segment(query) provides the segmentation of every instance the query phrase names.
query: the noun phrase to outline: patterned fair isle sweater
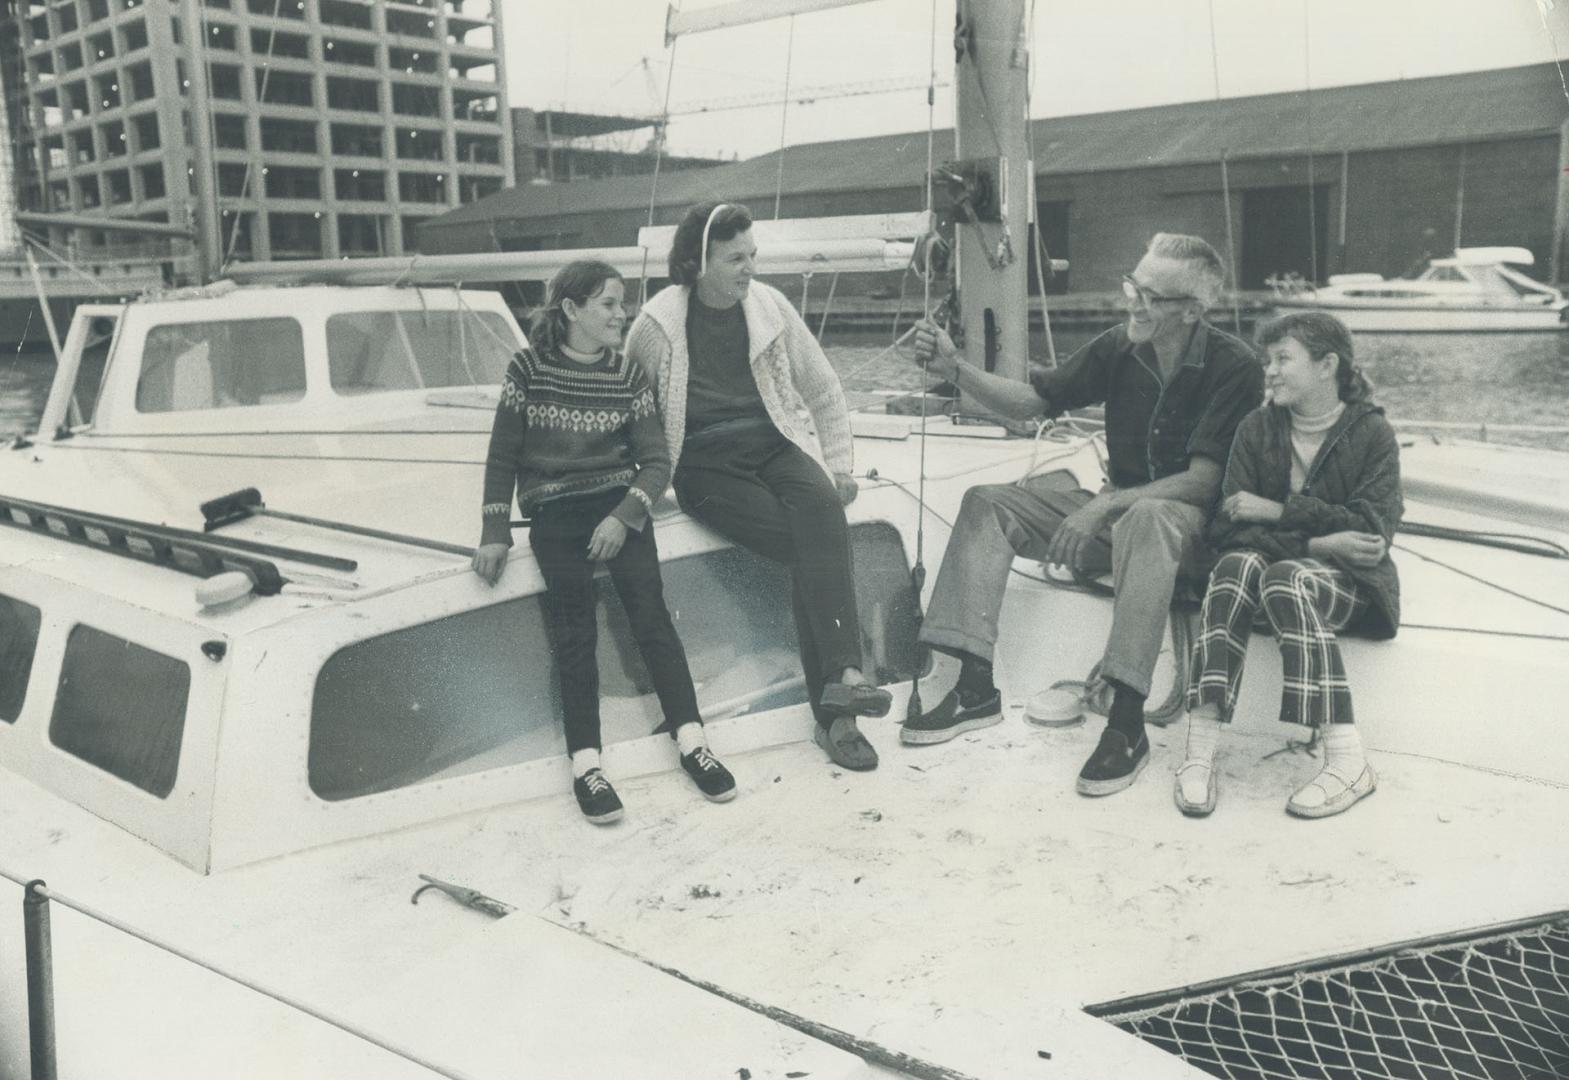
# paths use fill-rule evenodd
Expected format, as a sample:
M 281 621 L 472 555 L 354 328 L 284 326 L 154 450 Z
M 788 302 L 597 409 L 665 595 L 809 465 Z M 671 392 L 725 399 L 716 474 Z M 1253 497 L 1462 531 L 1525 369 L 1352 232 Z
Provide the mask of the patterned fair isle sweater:
M 638 366 L 616 350 L 606 348 L 594 362 L 578 363 L 557 352 L 543 358 L 528 348 L 516 354 L 506 372 L 491 435 L 484 477 L 482 544 L 511 543 L 510 519 L 514 489 L 520 510 L 527 515 L 542 502 L 567 495 L 585 495 L 627 486 L 627 494 L 611 513 L 631 529 L 642 530 L 652 507 L 669 483 L 672 468 L 652 390 Z

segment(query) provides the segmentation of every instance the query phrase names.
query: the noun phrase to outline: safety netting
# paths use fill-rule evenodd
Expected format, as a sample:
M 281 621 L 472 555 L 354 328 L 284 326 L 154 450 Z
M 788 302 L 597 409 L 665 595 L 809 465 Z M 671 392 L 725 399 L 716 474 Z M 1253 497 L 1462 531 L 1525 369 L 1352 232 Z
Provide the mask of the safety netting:
M 1478 1080 L 1569 1078 L 1569 912 L 1538 919 L 1326 960 L 1093 1007 L 1087 1011 L 1217 1077 L 1239 1080 L 1411 1078 L 1474 1078 Z

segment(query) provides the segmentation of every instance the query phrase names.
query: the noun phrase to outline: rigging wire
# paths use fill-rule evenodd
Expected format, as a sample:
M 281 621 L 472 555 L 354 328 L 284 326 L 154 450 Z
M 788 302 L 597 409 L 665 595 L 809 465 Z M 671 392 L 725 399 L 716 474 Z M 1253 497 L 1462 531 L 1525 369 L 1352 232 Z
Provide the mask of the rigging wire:
M 923 370 L 919 417 L 920 421 L 916 540 L 915 558 L 910 579 L 917 612 L 921 612 L 922 597 L 926 575 L 924 563 L 924 530 L 927 507 L 925 499 L 928 404 L 929 398 L 926 376 Z M 929 216 L 934 206 L 933 177 L 934 167 L 937 0 L 932 0 L 929 39 L 929 73 L 927 93 L 928 114 L 927 153 L 925 176 L 925 210 Z M 918 662 L 914 665 L 907 708 L 907 719 L 919 718 L 923 712 L 919 686 L 921 674 L 927 665 L 918 636 L 916 644 Z M 932 245 L 927 242 L 925 272 L 921 274 L 923 285 L 923 322 L 931 321 Z M 888 350 L 898 346 L 897 340 Z
M 1314 284 L 1319 283 L 1318 242 L 1316 209 L 1314 144 L 1316 135 L 1314 120 L 1314 97 L 1312 93 L 1310 23 L 1308 0 L 1302 0 L 1304 64 L 1304 81 L 1306 100 L 1308 195 L 1309 246 L 1311 277 Z
M 248 155 L 244 174 L 234 215 L 234 223 L 230 230 L 228 242 L 225 246 L 222 255 L 222 264 L 226 266 L 232 257 L 237 242 L 242 213 L 240 206 L 248 196 L 250 185 L 254 171 L 255 157 Z M 277 33 L 276 24 L 268 29 L 268 41 L 263 63 L 264 71 L 257 93 L 259 102 L 265 103 L 267 90 L 271 72 L 271 62 Z M 274 0 L 272 19 L 277 21 L 282 0 Z M 216 119 L 214 114 L 212 121 L 214 146 L 216 149 Z M 221 211 L 218 224 L 221 229 Z
M 201 65 L 199 77 L 194 70 L 191 75 L 200 79 L 200 85 L 205 87 L 205 99 L 201 104 L 206 110 L 206 117 L 192 117 L 192 122 L 206 125 L 213 152 L 203 166 L 208 173 L 213 199 L 212 211 L 216 216 L 212 226 L 221 231 L 221 211 L 219 205 L 219 176 L 216 158 L 216 111 L 212 107 L 211 66 L 207 56 L 207 40 L 209 36 L 209 25 L 206 5 L 199 5 L 198 21 L 192 52 L 193 63 Z M 205 260 L 206 244 L 222 237 L 198 237 L 196 243 L 201 257 L 200 266 Z M 220 266 L 209 266 L 205 272 L 216 278 L 220 270 Z M 274 18 L 280 0 L 275 0 Z M 270 71 L 270 67 L 263 77 L 264 85 Z M 202 220 L 199 213 L 196 220 Z M 237 220 L 240 210 L 236 210 Z
M 790 83 L 793 60 L 793 42 L 795 26 L 795 15 L 789 17 L 784 85 L 784 100 L 781 106 L 780 139 L 776 176 L 776 186 L 774 204 L 774 219 L 779 220 L 781 212 L 782 187 L 786 149 L 785 143 L 788 112 Z
M 60 255 L 47 245 L 41 242 L 24 229 L 23 234 L 24 241 L 77 276 L 93 285 L 101 294 L 118 298 L 117 294 L 66 257 Z
M 1056 367 L 1058 363 L 1047 300 L 1047 286 L 1052 274 L 1049 257 L 1044 241 L 1040 218 L 1039 196 L 1035 189 L 1035 178 L 1038 173 L 1033 124 L 1033 87 L 1036 70 L 1033 54 L 1035 23 L 1035 0 L 1030 0 L 1025 48 L 1026 73 L 1025 88 L 1025 129 L 1029 160 L 1029 187 L 1034 197 L 1029 210 L 1032 221 L 1032 237 L 1036 258 L 1042 320 L 1050 366 Z
M 1222 146 L 1220 159 L 1223 202 L 1226 230 L 1227 257 L 1226 262 L 1230 284 L 1231 305 L 1235 335 L 1242 336 L 1236 274 L 1237 253 L 1235 244 L 1229 178 L 1229 149 Z M 1214 0 L 1208 0 L 1208 11 L 1214 97 L 1218 103 L 1221 99 L 1221 94 L 1218 61 L 1218 50 L 1214 6 Z
M 675 69 L 675 56 L 680 37 L 670 41 L 665 92 L 656 129 L 654 162 L 652 172 L 647 218 L 647 224 L 651 229 L 655 222 L 658 185 L 665 148 L 669 117 L 671 91 Z M 648 248 L 643 249 L 643 259 L 639 290 L 639 311 L 646 302 L 648 297 Z M 673 8 L 679 12 L 679 2 Z

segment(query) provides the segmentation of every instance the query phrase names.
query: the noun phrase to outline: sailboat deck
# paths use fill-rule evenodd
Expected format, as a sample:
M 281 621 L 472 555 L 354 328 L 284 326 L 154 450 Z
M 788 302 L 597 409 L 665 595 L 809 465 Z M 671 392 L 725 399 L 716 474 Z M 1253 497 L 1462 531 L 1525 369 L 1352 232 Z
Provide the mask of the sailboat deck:
M 1080 1012 L 1083 1005 L 1334 953 L 1569 908 L 1569 786 L 1483 771 L 1410 753 L 1373 752 L 1381 789 L 1349 815 L 1316 823 L 1287 818 L 1283 801 L 1319 764 L 1271 736 L 1239 735 L 1223 751 L 1220 807 L 1209 821 L 1183 819 L 1171 805 L 1170 776 L 1180 750 L 1179 730 L 1154 730 L 1152 765 L 1129 792 L 1099 801 L 1075 795 L 1071 782 L 1099 727 L 1043 731 L 1021 720 L 1019 690 L 1009 685 L 1004 723 L 937 748 L 899 748 L 891 719 L 865 725 L 884 758 L 880 770 L 860 776 L 829 768 L 808 742 L 730 756 L 742 796 L 723 807 L 704 804 L 677 773 L 621 783 L 629 816 L 617 829 L 589 829 L 567 797 L 547 799 L 173 884 L 151 850 L 127 851 L 96 882 L 71 874 L 74 890 L 149 928 L 181 932 L 186 945 L 311 999 L 354 1002 L 349 1014 L 374 1024 L 408 1016 L 414 989 L 465 1008 L 418 1033 L 436 1059 L 477 1074 L 528 1057 L 542 1035 L 506 1019 L 527 1012 L 529 1002 L 494 992 L 471 994 L 487 976 L 459 961 L 481 942 L 514 932 L 436 896 L 409 906 L 418 871 L 470 886 L 520 909 L 511 919 L 545 919 L 757 1001 L 972 1077 L 1160 1075 L 1161 1055 Z M 104 849 L 101 822 L 59 828 L 41 800 L 4 799 L 0 819 L 10 836 L 39 838 L 8 852 L 47 878 Z M 289 1054 L 287 1039 L 256 1060 Z

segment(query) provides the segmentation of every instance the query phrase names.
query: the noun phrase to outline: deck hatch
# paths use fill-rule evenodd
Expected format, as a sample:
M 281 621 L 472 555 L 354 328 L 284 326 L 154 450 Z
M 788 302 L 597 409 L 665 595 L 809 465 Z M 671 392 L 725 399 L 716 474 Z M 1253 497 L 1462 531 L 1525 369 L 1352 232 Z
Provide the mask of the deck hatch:
M 1290 968 L 1273 969 L 1168 992 L 1092 1006 L 1087 1011 L 1215 1076 L 1240 1080 L 1299 1078 L 1515 1077 L 1545 1079 L 1569 1075 L 1569 911 L 1507 925 L 1403 943 Z

